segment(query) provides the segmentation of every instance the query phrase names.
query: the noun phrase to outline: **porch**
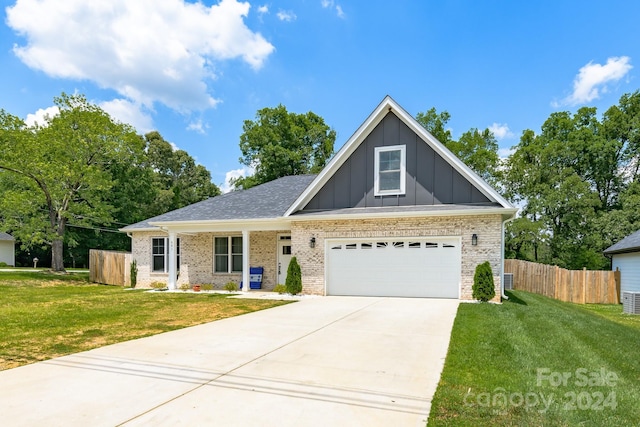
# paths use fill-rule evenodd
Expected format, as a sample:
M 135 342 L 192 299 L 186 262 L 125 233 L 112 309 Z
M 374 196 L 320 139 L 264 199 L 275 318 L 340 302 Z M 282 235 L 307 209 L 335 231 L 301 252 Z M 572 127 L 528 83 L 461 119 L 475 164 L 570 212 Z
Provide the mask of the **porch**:
M 292 250 L 290 230 L 272 230 L 207 231 L 197 232 L 168 230 L 164 232 L 153 232 L 137 233 L 132 242 L 133 258 L 137 260 L 138 268 L 138 284 L 142 287 L 148 287 L 154 282 L 166 283 L 168 289 L 179 289 L 182 285 L 205 284 L 212 284 L 214 289 L 223 289 L 227 283 L 234 282 L 245 291 L 249 291 L 249 275 L 250 267 L 263 267 L 262 291 L 271 291 L 276 284 L 285 282 L 287 269 Z

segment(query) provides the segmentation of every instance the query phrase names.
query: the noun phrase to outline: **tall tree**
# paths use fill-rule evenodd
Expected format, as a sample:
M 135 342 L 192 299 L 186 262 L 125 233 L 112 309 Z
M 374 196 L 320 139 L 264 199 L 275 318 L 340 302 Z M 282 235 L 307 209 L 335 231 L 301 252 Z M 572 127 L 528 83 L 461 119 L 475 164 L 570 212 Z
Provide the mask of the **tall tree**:
M 95 222 L 108 223 L 112 220 L 113 207 L 104 201 L 113 184 L 109 168 L 113 163 L 125 160 L 132 146 L 139 146 L 142 142 L 130 126 L 114 122 L 103 110 L 87 101 L 83 95 L 63 95 L 53 100 L 60 110 L 58 115 L 46 119 L 46 124 L 27 127 L 22 120 L 3 111 L 0 112 L 0 169 L 13 175 L 16 185 L 3 196 L 3 211 L 12 223 L 3 226 L 12 227 L 23 244 L 46 244 L 52 247 L 52 270 L 64 272 L 63 255 L 63 244 L 68 223 L 72 221 L 78 225 L 89 225 Z
M 569 112 L 553 112 L 542 126 L 539 135 L 530 130 L 525 131 L 515 151 L 508 161 L 505 181 L 509 197 L 523 206 L 522 217 L 530 222 L 543 225 L 539 232 L 546 236 L 545 242 L 548 247 L 548 257 L 544 261 L 571 268 L 607 268 L 608 262 L 602 255 L 602 250 L 640 225 L 638 216 L 635 212 L 639 206 L 638 172 L 640 133 L 640 94 L 636 92 L 622 97 L 619 105 L 609 108 L 600 121 L 595 108 L 581 108 L 573 114 Z M 518 242 L 526 238 L 530 228 L 514 225 L 507 245 L 517 249 Z
M 154 186 L 156 190 L 154 208 L 154 214 L 158 214 L 185 206 L 220 194 L 219 188 L 211 182 L 211 174 L 204 166 L 196 164 L 194 159 L 184 150 L 174 150 L 171 144 L 162 137 L 159 132 L 153 131 L 145 135 L 147 147 L 147 153 L 149 164 L 154 173 Z
M 320 171 L 332 156 L 336 133 L 333 129 L 326 125 L 323 118 L 311 112 L 304 114 L 290 113 L 282 104 L 274 108 L 264 108 L 258 111 L 255 120 L 245 120 L 243 127 L 243 133 L 240 138 L 240 147 L 242 154 L 240 162 L 255 169 L 254 176 L 239 179 L 234 182 L 235 187 L 247 188 L 270 181 L 283 176 L 316 173 Z

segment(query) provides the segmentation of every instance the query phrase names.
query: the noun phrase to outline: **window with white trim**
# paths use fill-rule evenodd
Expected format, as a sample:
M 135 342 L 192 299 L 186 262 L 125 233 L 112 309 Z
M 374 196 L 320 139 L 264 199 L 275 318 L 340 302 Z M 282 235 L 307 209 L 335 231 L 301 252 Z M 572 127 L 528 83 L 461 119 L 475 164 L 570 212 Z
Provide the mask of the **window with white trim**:
M 168 252 L 169 244 L 167 236 L 160 238 L 152 238 L 152 271 L 158 273 L 168 273 L 168 258 L 169 254 Z M 176 264 L 178 271 L 180 267 L 180 239 L 176 238 Z
M 241 236 L 227 236 L 223 237 L 215 237 L 214 242 L 214 272 L 219 273 L 223 273 L 242 272 L 242 247 L 243 245 Z
M 374 196 L 395 195 L 404 195 L 406 187 L 406 145 L 397 145 L 391 146 L 375 147 L 374 184 Z

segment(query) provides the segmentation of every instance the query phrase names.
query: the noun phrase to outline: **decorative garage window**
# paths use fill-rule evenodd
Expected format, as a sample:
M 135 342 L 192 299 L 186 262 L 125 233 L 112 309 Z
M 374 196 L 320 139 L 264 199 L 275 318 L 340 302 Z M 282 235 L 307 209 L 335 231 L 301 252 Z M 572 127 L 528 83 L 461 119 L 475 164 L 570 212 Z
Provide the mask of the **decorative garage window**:
M 362 243 L 361 245 L 361 249 L 371 249 L 373 245 L 371 244 L 373 243 Z
M 397 145 L 395 146 L 375 147 L 375 154 L 374 177 L 374 196 L 395 195 L 404 195 L 406 186 L 406 145 Z
M 419 242 L 409 242 L 408 245 L 409 248 L 419 248 L 421 247 L 421 243 Z
M 396 248 L 403 248 L 404 246 L 404 242 L 400 241 L 401 242 L 393 242 L 393 247 Z
M 242 272 L 242 236 L 229 236 L 227 237 L 215 237 L 214 246 L 214 271 L 217 273 L 223 273 Z
M 430 248 L 436 248 L 438 247 L 438 243 L 430 242 L 425 242 L 425 248 L 429 249 Z
M 450 244 L 443 244 L 443 248 L 455 248 L 455 246 Z
M 377 248 L 386 248 L 388 245 L 388 243 L 386 242 L 377 242 L 376 245 Z
M 342 249 L 342 245 L 335 245 L 337 246 L 332 246 L 331 249 L 334 250 L 338 250 Z
M 168 273 L 168 249 L 169 245 L 167 236 L 160 238 L 152 238 L 152 271 L 155 272 Z M 179 271 L 180 265 L 180 239 L 176 238 L 176 248 L 177 268 Z
M 351 244 L 347 244 L 345 245 L 345 249 L 355 249 L 357 248 L 357 244 L 355 243 Z

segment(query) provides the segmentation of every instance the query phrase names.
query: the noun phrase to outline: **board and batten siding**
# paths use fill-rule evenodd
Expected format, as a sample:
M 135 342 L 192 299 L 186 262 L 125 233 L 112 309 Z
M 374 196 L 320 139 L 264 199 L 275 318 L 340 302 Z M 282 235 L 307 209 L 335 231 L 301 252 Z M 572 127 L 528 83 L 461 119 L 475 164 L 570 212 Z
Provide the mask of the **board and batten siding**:
M 446 204 L 491 204 L 490 200 L 440 156 L 435 151 L 392 112 L 389 112 L 336 172 L 302 210 L 306 211 L 389 206 L 437 205 Z M 404 195 L 374 196 L 374 181 L 375 147 L 406 145 L 406 190 Z
M 621 287 L 620 292 L 640 292 L 640 252 L 631 252 L 633 253 L 612 254 L 612 270 L 620 269 L 621 273 Z

